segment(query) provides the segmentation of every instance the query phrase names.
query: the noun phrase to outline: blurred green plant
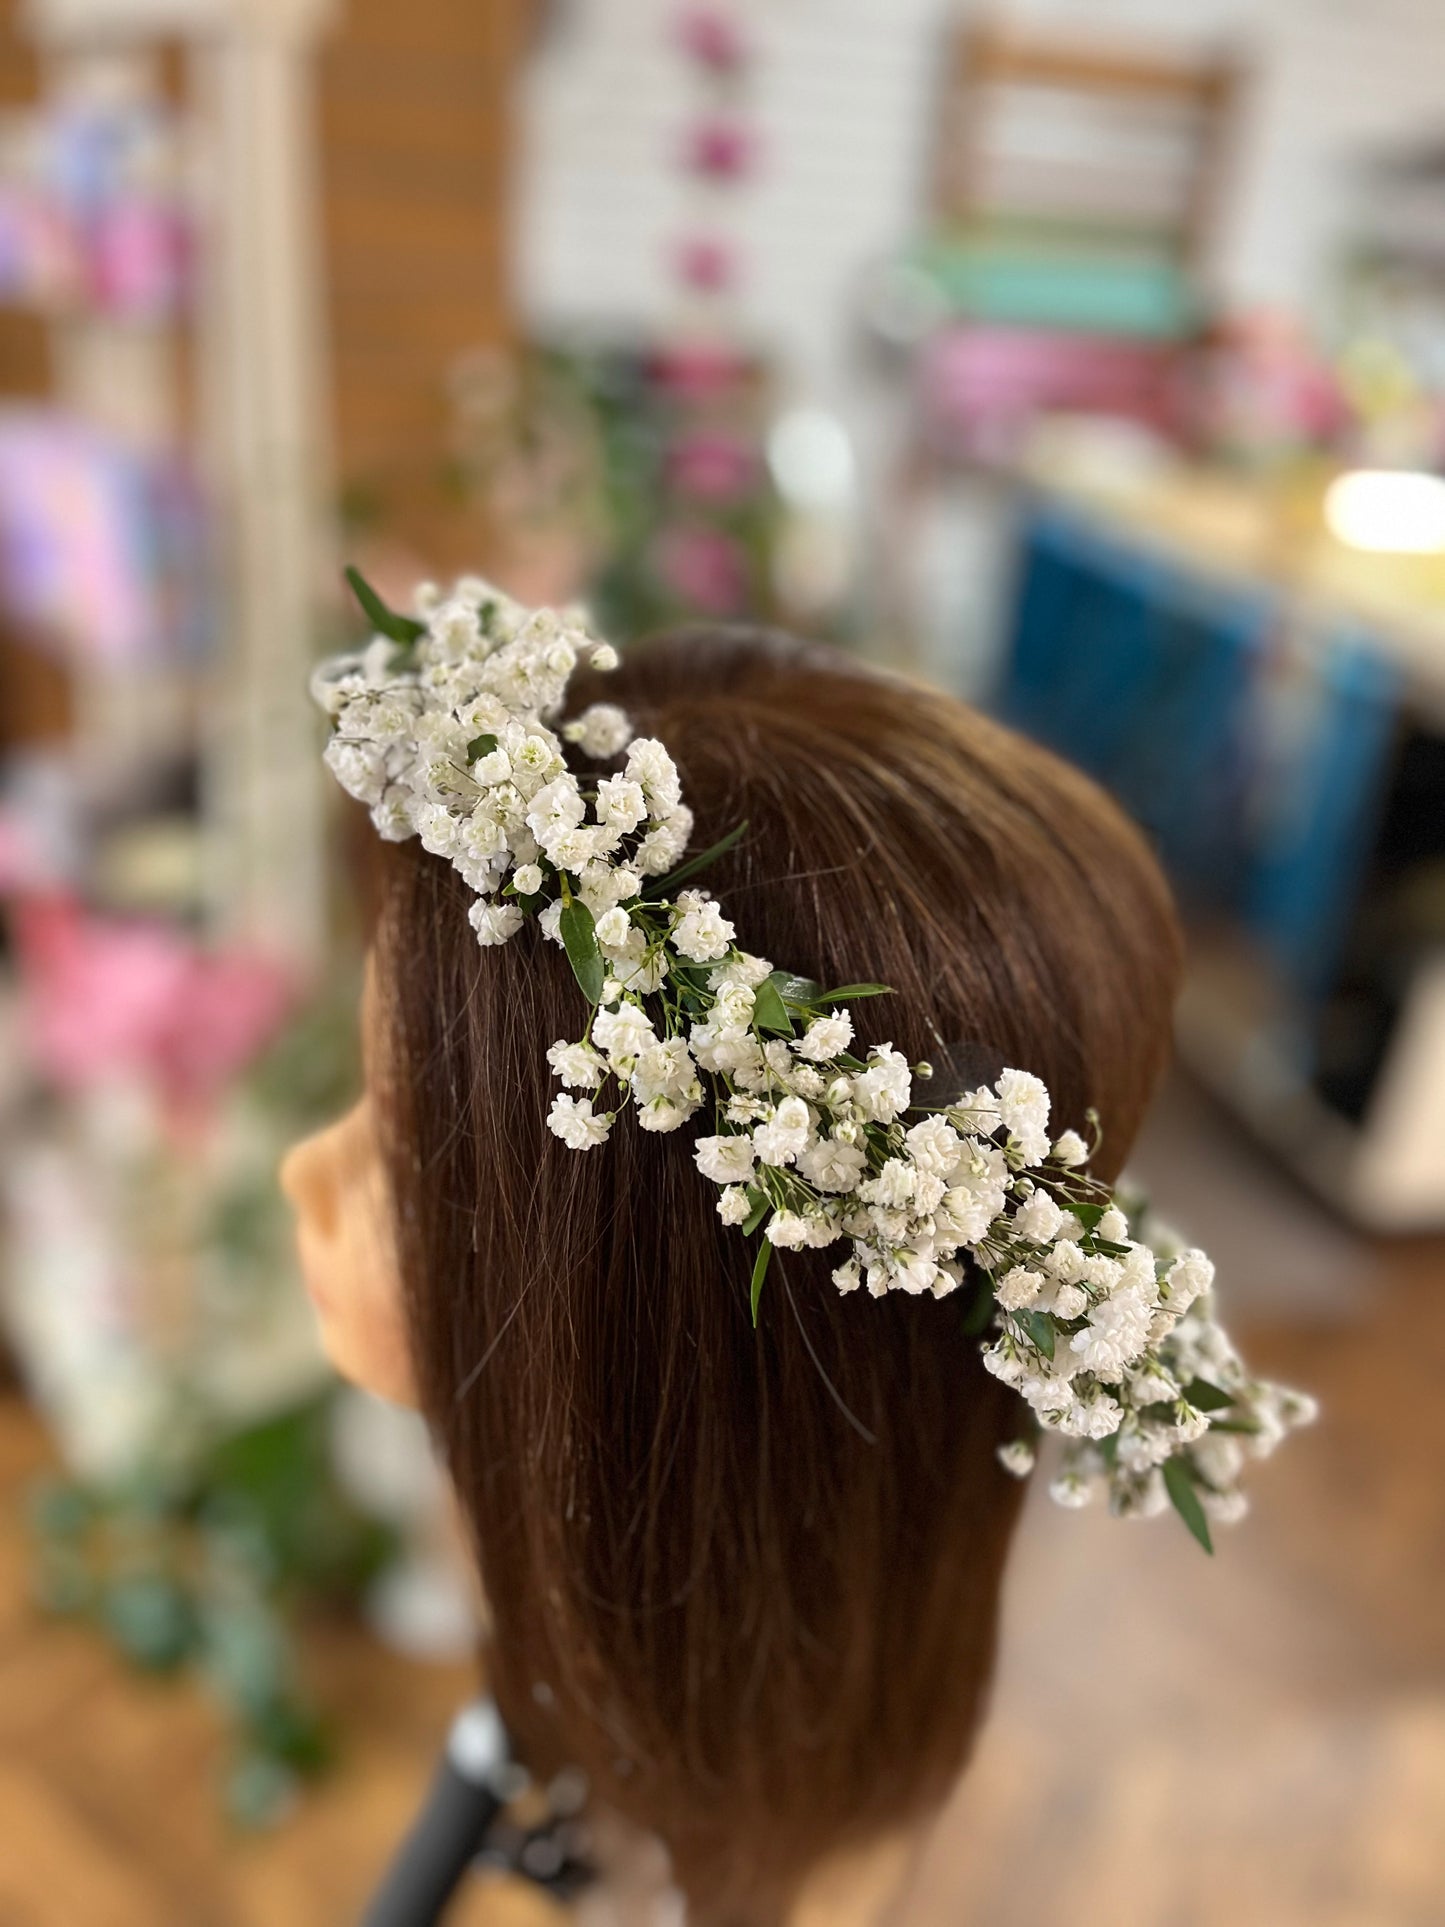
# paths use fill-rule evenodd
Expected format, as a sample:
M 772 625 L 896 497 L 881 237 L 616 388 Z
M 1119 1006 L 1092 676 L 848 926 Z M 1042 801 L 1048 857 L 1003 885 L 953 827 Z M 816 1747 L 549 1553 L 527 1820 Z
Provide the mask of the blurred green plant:
M 533 587 L 553 600 L 585 595 L 598 627 L 620 645 L 667 624 L 690 619 L 763 620 L 775 613 L 774 561 L 784 517 L 764 453 L 769 404 L 766 370 L 756 358 L 722 347 L 663 349 L 531 342 L 510 355 L 468 356 L 452 373 L 453 460 L 446 479 L 458 498 L 477 502 L 506 548 L 509 533 L 522 549 L 544 529 L 572 538 L 558 547 L 574 579 Z
M 247 1326 L 272 1317 L 278 1293 L 294 1293 L 290 1222 L 273 1177 L 280 1150 L 345 1105 L 358 1082 L 354 984 L 347 982 L 302 1011 L 248 1072 L 228 1099 L 245 1151 L 221 1161 L 201 1221 L 197 1328 L 167 1372 L 164 1421 L 141 1461 L 110 1482 L 61 1476 L 47 1479 L 31 1495 L 35 1592 L 46 1610 L 89 1620 L 128 1662 L 151 1674 L 195 1674 L 206 1681 L 224 1710 L 233 1740 L 224 1796 L 230 1817 L 245 1828 L 271 1824 L 291 1808 L 302 1783 L 324 1768 L 334 1754 L 330 1725 L 307 1687 L 295 1633 L 307 1613 L 351 1607 L 397 1552 L 394 1535 L 347 1496 L 334 1471 L 329 1440 L 336 1389 L 318 1370 L 271 1409 L 238 1421 L 214 1395 L 207 1369 Z

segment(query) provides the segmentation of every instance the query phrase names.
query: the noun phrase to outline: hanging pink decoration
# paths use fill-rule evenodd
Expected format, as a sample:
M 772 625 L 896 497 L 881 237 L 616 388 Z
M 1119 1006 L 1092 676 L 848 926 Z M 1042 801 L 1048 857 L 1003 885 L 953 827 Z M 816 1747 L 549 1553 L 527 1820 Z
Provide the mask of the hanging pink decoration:
M 677 272 L 684 285 L 695 292 L 706 294 L 720 294 L 735 288 L 739 274 L 739 262 L 737 251 L 727 243 L 706 234 L 685 238 L 676 245 L 675 254 Z
M 741 433 L 723 429 L 696 429 L 680 437 L 668 450 L 665 462 L 665 481 L 672 490 L 693 500 L 717 504 L 736 502 L 746 496 L 757 483 L 758 451 Z
M 671 346 L 650 356 L 647 367 L 648 378 L 659 388 L 677 399 L 698 402 L 726 396 L 746 380 L 748 369 L 747 358 L 735 350 L 717 342 L 698 340 Z
M 753 134 L 746 125 L 733 116 L 715 115 L 699 120 L 690 131 L 685 146 L 686 164 L 697 174 L 719 181 L 738 181 L 750 171 L 754 161 L 756 144 Z
M 679 526 L 660 530 L 654 545 L 653 563 L 661 580 L 677 598 L 704 614 L 725 617 L 740 614 L 748 602 L 749 584 L 748 558 L 738 543 L 720 530 L 704 526 Z
M 726 75 L 736 74 L 748 60 L 747 42 L 738 23 L 724 8 L 715 6 L 697 6 L 685 10 L 678 22 L 678 38 L 685 52 L 702 66 L 717 74 Z
M 702 321 L 707 332 L 723 332 L 721 309 L 740 281 L 740 256 L 721 223 L 722 190 L 735 190 L 755 173 L 758 156 L 757 130 L 747 112 L 742 76 L 751 60 L 751 51 L 732 8 L 716 3 L 685 6 L 675 18 L 676 39 L 696 69 L 696 110 L 679 134 L 675 164 L 698 183 L 683 233 L 670 246 L 671 264 L 679 284 L 693 299 L 688 325 L 696 326 L 710 306 L 719 311 Z

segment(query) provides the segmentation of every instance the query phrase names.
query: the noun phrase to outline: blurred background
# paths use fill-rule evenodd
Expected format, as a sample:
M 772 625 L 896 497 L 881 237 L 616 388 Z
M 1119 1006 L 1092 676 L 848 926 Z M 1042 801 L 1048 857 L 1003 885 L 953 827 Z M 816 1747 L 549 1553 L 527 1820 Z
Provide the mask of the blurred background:
M 1429 0 L 1023 0 L 991 10 L 915 0 L 0 0 L 0 1921 L 52 1927 L 276 1927 L 353 1918 L 423 1789 L 449 1716 L 469 1691 L 477 1608 L 424 1443 L 412 1422 L 332 1383 L 319 1360 L 272 1177 L 279 1150 L 353 1091 L 357 939 L 304 687 L 308 662 L 354 630 L 337 589 L 343 559 L 399 600 L 416 577 L 478 567 L 531 601 L 587 597 L 618 643 L 683 616 L 768 619 L 828 638 L 980 703 L 1093 772 L 1146 828 L 1175 882 L 1191 932 L 1178 1061 L 1134 1166 L 1161 1209 L 1216 1253 L 1234 1323 L 1260 1363 L 1319 1395 L 1325 1418 L 1255 1481 L 1255 1510 L 1209 1565 L 1169 1521 L 1124 1529 L 1030 1503 L 1010 1590 L 996 1710 L 974 1769 L 920 1857 L 900 1921 L 994 1927 L 1420 1927 L 1445 1919 L 1445 952 L 1445 14 Z M 538 1883 L 500 1872 L 467 1889 L 457 1920 L 565 1920 Z

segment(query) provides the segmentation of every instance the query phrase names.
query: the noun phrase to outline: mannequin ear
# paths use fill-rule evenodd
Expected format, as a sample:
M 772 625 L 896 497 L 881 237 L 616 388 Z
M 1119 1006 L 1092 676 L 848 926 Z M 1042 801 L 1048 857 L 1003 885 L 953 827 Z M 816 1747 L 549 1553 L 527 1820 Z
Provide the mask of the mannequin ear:
M 393 1403 L 414 1405 L 415 1395 L 391 1216 L 391 1200 L 370 1097 L 365 1097 L 336 1122 L 293 1147 L 281 1165 L 280 1182 L 296 1213 L 298 1250 L 304 1282 L 317 1313 L 322 1346 L 340 1376 Z

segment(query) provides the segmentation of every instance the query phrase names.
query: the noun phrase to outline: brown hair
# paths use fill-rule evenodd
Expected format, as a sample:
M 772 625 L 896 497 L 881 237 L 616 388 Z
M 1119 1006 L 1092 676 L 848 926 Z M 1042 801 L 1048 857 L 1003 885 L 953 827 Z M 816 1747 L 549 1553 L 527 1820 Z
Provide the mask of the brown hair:
M 918 1817 L 943 1797 L 969 1755 L 993 1662 L 999 1588 L 1021 1490 L 995 1463 L 995 1447 L 1019 1431 L 1021 1406 L 982 1369 L 963 1299 L 840 1297 L 828 1279 L 837 1252 L 777 1252 L 754 1330 L 747 1306 L 753 1242 L 722 1226 L 690 1154 L 692 1132 L 652 1136 L 624 1117 L 605 1148 L 578 1155 L 548 1134 L 548 1043 L 580 1034 L 580 997 L 562 953 L 534 931 L 480 952 L 467 925 L 468 891 L 452 870 L 411 843 L 392 850 L 375 941 L 387 1073 L 380 1082 L 418 1382 L 474 1540 L 495 1623 L 489 1671 L 506 1719 L 535 1755 L 582 1765 L 603 1799 L 663 1835 L 699 1921 L 773 1921 L 819 1858 Z M 606 690 L 675 756 L 703 847 L 746 818 L 749 834 L 707 877 L 748 948 L 826 983 L 878 978 L 897 993 L 854 1008 L 862 1037 L 926 1058 L 962 1046 L 1037 1072 L 1052 1089 L 1059 1129 L 1099 1109 L 1108 1164 L 1126 1152 L 1164 1059 L 1180 953 L 1167 891 L 1141 840 L 1089 781 L 958 703 L 773 634 L 686 631 L 631 653 Z

